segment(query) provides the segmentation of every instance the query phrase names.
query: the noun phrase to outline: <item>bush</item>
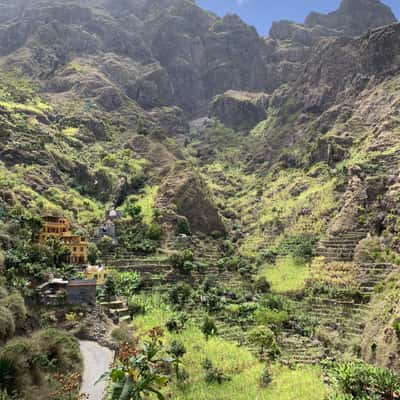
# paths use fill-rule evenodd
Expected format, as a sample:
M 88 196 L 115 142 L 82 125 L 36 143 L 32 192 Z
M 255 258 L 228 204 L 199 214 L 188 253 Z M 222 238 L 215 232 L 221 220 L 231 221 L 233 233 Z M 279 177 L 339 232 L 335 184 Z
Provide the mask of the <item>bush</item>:
M 400 318 L 396 318 L 393 322 L 392 325 L 393 329 L 397 336 L 398 337 L 400 337 Z
M 271 290 L 271 286 L 267 279 L 264 277 L 262 276 L 258 278 L 257 279 L 254 284 L 254 288 L 256 292 L 261 293 L 269 293 Z
M 94 264 L 92 265 L 96 264 L 100 255 L 100 251 L 95 243 L 91 242 L 89 243 L 88 254 L 88 259 L 89 263 Z
M 203 321 L 201 328 L 202 333 L 205 335 L 206 339 L 207 340 L 208 340 L 210 336 L 216 336 L 218 332 L 216 325 L 213 319 L 212 319 L 207 316 L 206 316 Z
M 112 330 L 111 335 L 112 339 L 116 342 L 120 344 L 126 343 L 133 344 L 134 344 L 133 332 L 132 331 L 127 324 L 123 324 L 118 327 Z
M 14 363 L 9 359 L 4 357 L 0 357 L 0 389 L 4 389 L 5 390 L 9 393 L 15 388 L 15 377 L 17 372 Z
M 146 313 L 146 305 L 145 301 L 141 298 L 137 296 L 133 296 L 129 299 L 128 304 L 129 313 L 131 317 L 132 318 L 138 315 L 142 315 Z
M 212 361 L 208 359 L 206 359 L 203 363 L 203 368 L 205 372 L 205 381 L 208 383 L 216 383 L 221 384 L 224 382 L 231 380 L 231 378 L 223 373 L 223 371 L 219 369 L 214 367 Z
M 382 251 L 382 248 L 378 238 L 369 237 L 364 239 L 360 241 L 355 250 L 354 256 L 354 260 L 358 262 L 365 263 L 372 263 L 376 262 L 379 257 L 379 255 Z
M 168 296 L 169 297 L 169 301 L 174 305 L 176 305 L 182 307 L 190 298 L 192 293 L 192 289 L 189 285 L 184 282 L 180 282 L 173 286 L 170 290 Z
M 0 306 L 0 341 L 5 341 L 13 337 L 13 336 L 15 332 L 15 323 L 12 311 L 7 308 L 3 306 Z
M 277 331 L 281 329 L 285 323 L 287 323 L 289 319 L 288 311 L 276 311 L 269 309 L 258 309 L 255 313 L 255 319 L 258 324 L 262 324 L 270 326 Z
M 177 226 L 177 234 L 180 235 L 180 234 L 183 235 L 191 236 L 192 233 L 191 232 L 189 224 L 187 219 L 185 218 L 179 218 Z
M 24 300 L 20 294 L 15 292 L 5 298 L 0 300 L 0 304 L 8 308 L 12 312 L 16 328 L 21 328 L 24 324 L 26 319 L 27 313 Z
M 169 260 L 172 266 L 176 269 L 183 273 L 185 273 L 189 272 L 195 268 L 194 263 L 193 265 L 194 258 L 193 254 L 191 250 L 186 249 L 181 252 L 178 252 L 171 255 Z
M 155 241 L 160 241 L 162 237 L 162 229 L 160 225 L 155 223 L 152 223 L 148 228 L 146 233 L 148 238 L 149 239 Z
M 362 362 L 353 361 L 328 365 L 329 373 L 333 385 L 337 392 L 338 398 L 345 396 L 351 396 L 347 398 L 357 400 L 370 399 L 385 400 L 394 398 L 394 394 L 400 390 L 400 380 L 396 373 L 393 371 L 378 367 L 372 366 Z
M 188 317 L 186 313 L 180 313 L 179 315 L 175 316 L 166 322 L 165 325 L 166 329 L 170 332 L 178 333 L 182 331 L 185 327 L 185 325 L 189 318 Z
M 123 296 L 127 299 L 131 298 L 138 289 L 140 282 L 140 275 L 136 272 L 117 272 L 112 275 L 115 283 L 115 295 L 119 296 Z M 108 277 L 107 280 L 108 282 Z
M 271 371 L 267 365 L 264 369 L 260 378 L 260 386 L 264 388 L 268 386 L 272 381 L 272 375 Z

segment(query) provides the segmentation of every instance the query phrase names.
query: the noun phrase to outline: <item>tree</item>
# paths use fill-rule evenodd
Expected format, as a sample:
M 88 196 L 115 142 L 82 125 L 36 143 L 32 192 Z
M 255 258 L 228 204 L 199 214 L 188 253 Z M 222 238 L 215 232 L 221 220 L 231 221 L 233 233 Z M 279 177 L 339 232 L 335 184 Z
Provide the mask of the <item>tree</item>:
M 206 316 L 203 321 L 203 323 L 201 329 L 206 338 L 207 342 L 209 338 L 211 336 L 216 336 L 218 332 L 216 325 L 213 319 L 212 319 L 207 316 Z
M 180 282 L 170 289 L 168 296 L 169 296 L 169 301 L 173 304 L 182 307 L 189 299 L 191 295 L 192 291 L 192 289 L 187 283 L 183 282 Z
M 269 328 L 265 326 L 257 326 L 250 331 L 248 335 L 249 341 L 254 345 L 260 347 L 260 355 L 262 355 L 266 349 L 274 349 L 276 346 L 275 335 L 273 331 Z
M 99 240 L 98 247 L 99 251 L 103 254 L 107 254 L 110 253 L 113 248 L 113 241 L 111 237 L 107 236 L 103 236 L 100 241 Z
M 96 264 L 98 259 L 99 259 L 100 253 L 100 252 L 96 244 L 92 242 L 90 244 L 89 242 L 88 255 L 88 260 L 92 265 Z
M 106 280 L 103 289 L 103 294 L 105 298 L 109 303 L 113 297 L 114 298 L 116 294 L 116 286 L 114 278 L 112 275 L 109 275 Z
M 129 202 L 129 203 L 125 205 L 124 212 L 126 214 L 131 217 L 131 218 L 134 222 L 138 223 L 142 221 L 142 217 L 141 214 L 142 210 L 140 206 L 137 205 L 133 202 Z
M 49 238 L 46 242 L 45 246 L 48 250 L 50 254 L 49 260 L 51 268 L 56 270 L 57 269 L 61 269 L 65 263 L 67 263 L 69 255 L 70 255 L 70 251 L 59 238 Z

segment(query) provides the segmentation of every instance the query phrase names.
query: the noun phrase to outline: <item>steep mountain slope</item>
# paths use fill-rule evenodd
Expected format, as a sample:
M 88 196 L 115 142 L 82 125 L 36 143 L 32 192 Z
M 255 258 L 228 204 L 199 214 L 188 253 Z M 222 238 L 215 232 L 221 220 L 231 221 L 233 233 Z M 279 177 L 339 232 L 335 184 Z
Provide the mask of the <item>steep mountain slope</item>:
M 400 166 L 400 26 L 389 9 L 377 0 L 343 0 L 339 10 L 327 15 L 311 13 L 303 25 L 281 20 L 272 26 L 269 38 L 262 38 L 235 14 L 220 18 L 197 7 L 192 0 L 98 0 L 72 1 L 20 0 L 11 4 L 0 1 L 0 208 L 23 214 L 65 213 L 73 220 L 74 228 L 92 237 L 109 207 L 115 207 L 131 217 L 120 222 L 121 250 L 128 257 L 178 248 L 183 243 L 209 262 L 205 267 L 217 272 L 223 255 L 237 256 L 236 267 L 244 277 L 247 301 L 257 274 L 268 273 L 300 247 L 305 277 L 300 285 L 282 292 L 296 302 L 299 310 L 318 313 L 325 336 L 344 333 L 345 339 L 338 347 L 331 343 L 325 349 L 337 357 L 337 351 L 353 351 L 366 323 L 364 317 L 352 327 L 352 316 L 370 312 L 366 304 L 398 260 L 400 246 L 399 170 Z M 306 327 L 299 333 L 290 326 L 283 333 L 282 346 L 296 356 L 296 361 L 317 362 L 323 355 L 323 334 L 314 342 L 307 336 Z M 5 251 L 14 248 L 13 226 L 0 223 L 0 245 Z M 340 322 L 331 323 L 329 304 L 350 304 L 350 315 L 334 315 Z M 366 261 L 362 256 L 362 245 L 373 237 L 378 249 Z M 371 361 L 367 338 L 361 353 Z M 374 325 L 370 330 L 381 333 L 383 327 Z M 319 354 L 305 354 L 304 346 Z M 392 314 L 384 324 L 396 319 Z M 311 271 L 308 265 L 316 255 Z M 198 270 L 196 280 L 204 277 Z M 285 281 L 284 274 L 275 281 Z

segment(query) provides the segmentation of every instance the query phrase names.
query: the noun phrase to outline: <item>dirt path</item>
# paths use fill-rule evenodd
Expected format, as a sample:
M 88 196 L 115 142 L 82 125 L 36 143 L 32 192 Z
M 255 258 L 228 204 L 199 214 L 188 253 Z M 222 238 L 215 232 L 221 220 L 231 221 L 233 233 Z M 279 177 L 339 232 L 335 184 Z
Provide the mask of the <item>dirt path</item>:
M 106 386 L 106 382 L 100 382 L 95 384 L 98 380 L 109 368 L 113 360 L 113 352 L 107 348 L 100 346 L 98 343 L 89 341 L 80 341 L 80 348 L 84 363 L 84 368 L 81 392 L 89 395 L 89 400 L 102 400 Z

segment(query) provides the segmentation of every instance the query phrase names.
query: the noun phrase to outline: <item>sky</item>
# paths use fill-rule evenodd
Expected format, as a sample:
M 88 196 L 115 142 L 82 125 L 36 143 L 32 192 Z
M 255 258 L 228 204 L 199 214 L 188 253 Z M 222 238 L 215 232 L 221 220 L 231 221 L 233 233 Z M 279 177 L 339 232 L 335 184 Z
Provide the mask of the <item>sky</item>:
M 245 22 L 256 27 L 261 36 L 266 36 L 273 21 L 285 19 L 303 23 L 305 18 L 311 11 L 323 12 L 324 13 L 332 11 L 338 8 L 341 0 L 196 0 L 198 5 L 219 15 L 222 16 L 228 13 L 234 13 L 240 15 Z M 382 2 L 390 6 L 398 19 L 400 20 L 400 0 L 383 0 Z

